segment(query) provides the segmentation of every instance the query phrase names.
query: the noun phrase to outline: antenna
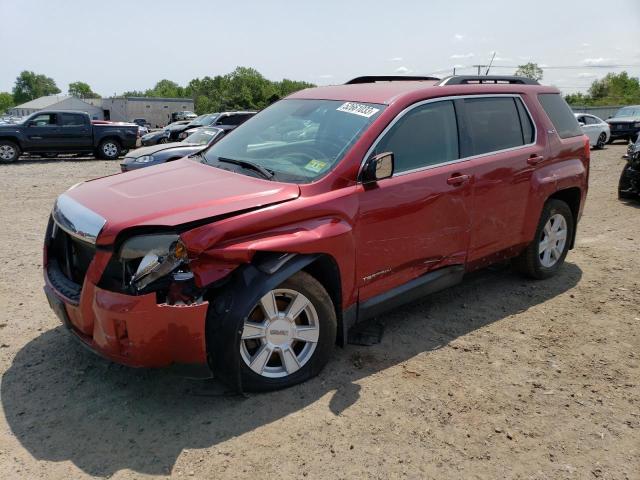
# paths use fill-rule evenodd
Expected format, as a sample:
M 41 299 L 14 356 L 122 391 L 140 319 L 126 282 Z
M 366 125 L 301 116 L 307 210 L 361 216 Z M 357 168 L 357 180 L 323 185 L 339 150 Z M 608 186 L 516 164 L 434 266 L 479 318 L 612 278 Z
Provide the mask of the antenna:
M 493 62 L 496 55 L 496 51 L 494 51 L 492 57 L 485 73 L 485 76 L 488 75 Z

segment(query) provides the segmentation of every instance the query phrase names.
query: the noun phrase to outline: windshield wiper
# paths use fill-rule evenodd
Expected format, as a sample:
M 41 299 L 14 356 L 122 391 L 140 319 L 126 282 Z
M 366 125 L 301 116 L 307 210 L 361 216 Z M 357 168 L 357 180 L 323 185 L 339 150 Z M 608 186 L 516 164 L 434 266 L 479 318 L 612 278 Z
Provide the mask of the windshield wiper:
M 274 172 L 268 170 L 260 165 L 249 161 L 232 159 L 222 157 L 218 157 L 217 160 L 220 162 L 229 163 L 241 166 L 241 167 L 254 170 L 261 174 L 266 179 L 270 180 L 275 176 Z

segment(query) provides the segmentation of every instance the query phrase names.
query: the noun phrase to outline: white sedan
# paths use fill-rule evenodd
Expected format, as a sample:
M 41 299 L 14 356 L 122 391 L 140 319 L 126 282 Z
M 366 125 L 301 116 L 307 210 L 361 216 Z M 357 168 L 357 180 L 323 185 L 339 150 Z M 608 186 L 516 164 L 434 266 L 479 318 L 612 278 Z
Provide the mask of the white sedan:
M 610 125 L 598 117 L 593 115 L 581 113 L 574 113 L 575 116 L 583 132 L 589 137 L 590 145 L 593 147 L 602 149 L 610 138 Z

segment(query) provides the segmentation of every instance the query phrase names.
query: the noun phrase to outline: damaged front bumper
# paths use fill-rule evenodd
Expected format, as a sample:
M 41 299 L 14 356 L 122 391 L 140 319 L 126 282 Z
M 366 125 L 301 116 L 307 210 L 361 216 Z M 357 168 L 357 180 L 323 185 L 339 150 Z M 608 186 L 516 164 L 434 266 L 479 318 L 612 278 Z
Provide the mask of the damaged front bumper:
M 65 296 L 52 282 L 48 269 L 45 269 L 45 293 L 52 308 L 62 322 L 77 339 L 96 353 L 114 362 L 133 367 L 164 367 L 180 365 L 189 376 L 212 376 L 208 368 L 205 334 L 205 326 L 208 302 L 186 305 L 158 304 L 154 293 L 137 296 L 132 296 L 101 289 L 87 278 L 83 284 L 78 302 Z

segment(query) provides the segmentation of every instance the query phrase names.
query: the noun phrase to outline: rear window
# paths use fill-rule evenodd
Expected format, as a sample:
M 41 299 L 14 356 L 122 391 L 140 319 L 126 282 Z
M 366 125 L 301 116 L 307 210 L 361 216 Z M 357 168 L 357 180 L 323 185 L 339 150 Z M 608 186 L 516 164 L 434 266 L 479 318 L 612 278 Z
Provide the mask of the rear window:
M 469 128 L 472 145 L 472 155 L 479 155 L 521 146 L 532 142 L 533 132 L 531 121 L 522 106 L 520 112 L 514 97 L 495 97 L 493 98 L 468 98 L 464 99 L 465 115 Z M 521 115 L 523 120 L 521 125 Z
M 539 94 L 538 98 L 542 106 L 555 128 L 558 134 L 562 138 L 567 138 L 584 135 L 573 113 L 568 105 L 559 94 Z

